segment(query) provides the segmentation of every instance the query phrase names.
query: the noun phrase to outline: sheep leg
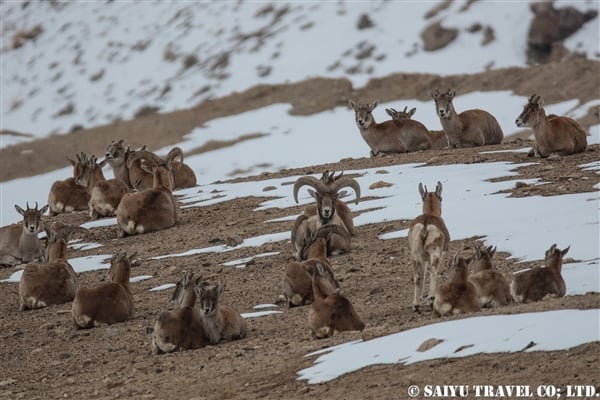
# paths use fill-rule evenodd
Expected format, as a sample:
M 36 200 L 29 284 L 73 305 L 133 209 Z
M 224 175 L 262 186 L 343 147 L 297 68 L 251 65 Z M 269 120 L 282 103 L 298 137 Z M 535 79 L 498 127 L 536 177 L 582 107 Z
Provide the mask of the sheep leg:
M 431 255 L 430 262 L 431 266 L 430 270 L 429 285 L 429 289 L 427 303 L 433 310 L 433 304 L 437 287 L 438 268 L 441 261 L 441 257 L 440 257 L 438 252 L 434 251 Z
M 420 312 L 419 307 L 420 299 L 423 287 L 425 273 L 427 269 L 427 263 L 423 263 L 422 267 L 419 262 L 412 260 L 413 270 L 414 295 L 413 300 L 413 311 L 418 313 Z

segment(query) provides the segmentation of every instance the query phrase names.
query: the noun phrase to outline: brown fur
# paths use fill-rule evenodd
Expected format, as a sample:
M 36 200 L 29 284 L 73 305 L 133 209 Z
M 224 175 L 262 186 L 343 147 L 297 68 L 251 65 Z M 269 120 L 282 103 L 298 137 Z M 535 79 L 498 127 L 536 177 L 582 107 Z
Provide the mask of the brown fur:
M 123 237 L 127 234 L 132 235 L 155 231 L 167 228 L 173 226 L 177 221 L 177 208 L 175 200 L 172 193 L 172 177 L 170 173 L 170 163 L 163 165 L 156 165 L 151 168 L 154 179 L 153 188 L 137 192 L 129 193 L 124 196 L 116 211 L 117 221 L 120 228 L 119 233 L 119 237 Z
M 512 296 L 516 302 L 520 302 L 524 303 L 536 301 L 543 299 L 547 294 L 556 297 L 563 297 L 566 292 L 566 285 L 561 273 L 564 255 L 568 252 L 570 246 L 563 250 L 558 249 L 554 243 L 546 252 L 545 257 L 545 267 L 536 267 L 525 271 L 514 273 L 510 287 Z
M 25 263 L 44 260 L 44 251 L 43 242 L 38 239 L 37 234 L 42 230 L 42 216 L 48 208 L 48 205 L 43 206 L 39 211 L 37 201 L 35 208 L 30 208 L 28 204 L 26 210 L 24 210 L 16 204 L 15 207 L 16 211 L 23 216 L 23 221 L 0 228 L 0 265 L 8 265 L 13 266 Z
M 111 282 L 101 284 L 97 286 L 89 288 L 83 287 L 78 290 L 72 305 L 72 315 L 76 328 L 91 328 L 103 323 L 108 324 L 112 324 L 125 321 L 132 318 L 134 314 L 134 301 L 130 289 L 129 283 L 131 268 L 135 254 L 128 257 L 125 253 L 118 253 L 111 258 L 111 266 L 108 274 Z
M 230 341 L 245 338 L 247 333 L 247 324 L 244 318 L 233 308 L 220 302 L 220 298 L 223 292 L 224 288 L 221 284 L 211 284 L 208 282 L 201 282 L 196 288 L 200 301 L 200 310 L 204 331 L 211 345 L 216 344 L 222 341 Z
M 55 181 L 52 185 L 48 194 L 49 216 L 54 216 L 61 213 L 66 213 L 76 211 L 88 210 L 88 204 L 90 195 L 87 189 L 76 184 L 75 179 L 80 173 L 82 166 L 81 157 L 77 155 L 77 160 L 68 158 L 69 162 L 73 165 L 73 176 L 65 180 Z
M 534 131 L 535 143 L 529 156 L 543 157 L 547 157 L 552 154 L 567 155 L 584 152 L 587 148 L 587 140 L 586 133 L 576 121 L 571 118 L 553 115 L 547 117 L 543 108 L 543 100 L 534 94 L 529 99 L 522 112 L 516 120 L 516 125 L 520 127 L 529 127 Z
M 427 271 L 429 269 L 430 277 L 429 281 L 428 304 L 432 305 L 437 284 L 438 270 L 443 261 L 444 254 L 448 247 L 450 236 L 444 221 L 441 216 L 442 184 L 438 182 L 435 192 L 428 192 L 426 187 L 419 183 L 419 190 L 423 203 L 423 214 L 414 219 L 409 226 L 408 236 L 413 272 L 414 293 L 413 302 L 413 310 L 419 313 L 419 305 Z
M 431 149 L 446 149 L 449 145 L 448 138 L 446 134 L 443 130 L 439 131 L 433 131 L 427 130 L 427 134 L 431 143 Z M 410 120 L 416 111 L 416 108 L 412 108 L 412 109 L 408 111 L 406 106 L 403 111 L 398 111 L 392 108 L 384 110 L 393 120 L 400 121 Z
M 445 93 L 441 93 L 437 90 L 431 93 L 431 95 L 435 102 L 436 111 L 449 142 L 449 147 L 470 147 L 496 144 L 500 144 L 503 139 L 503 132 L 495 117 L 488 112 L 483 110 L 477 109 L 466 110 L 458 114 L 454 108 L 452 101 L 456 94 L 456 90 L 449 90 Z
M 86 187 L 90 195 L 88 206 L 90 218 L 94 220 L 101 216 L 114 216 L 117 208 L 123 196 L 130 191 L 126 184 L 121 179 L 112 179 L 106 180 L 102 171 L 102 168 L 107 160 L 97 163 L 97 158 L 93 155 L 89 157 L 82 153 L 82 168 L 75 180 L 79 186 Z
M 291 235 L 296 259 L 301 260 L 306 258 L 302 253 L 307 243 L 311 243 L 311 238 L 319 228 L 325 225 L 336 225 L 342 227 L 345 232 L 334 232 L 328 239 L 328 255 L 336 255 L 350 250 L 351 242 L 351 234 L 354 230 L 351 211 L 347 205 L 337 198 L 344 196 L 346 192 L 340 189 L 347 187 L 352 188 L 356 194 L 356 204 L 360 197 L 360 187 L 357 181 L 351 178 L 340 175 L 336 176 L 332 173 L 324 172 L 320 180 L 310 176 L 301 177 L 294 183 L 294 199 L 298 203 L 298 192 L 301 187 L 308 186 L 316 190 L 309 189 L 309 194 L 317 201 L 316 205 L 308 205 L 303 214 L 296 219 Z
M 54 232 L 47 230 L 48 240 L 46 251 L 46 255 L 47 263 L 42 264 L 34 263 L 26 265 L 19 283 L 19 295 L 20 311 L 44 307 L 55 304 L 62 304 L 73 300 L 77 290 L 77 278 L 74 270 L 67 260 L 67 241 L 65 237 L 60 237 Z
M 454 272 L 451 281 L 443 284 L 438 287 L 435 293 L 435 298 L 433 304 L 434 314 L 439 316 L 452 315 L 475 312 L 480 310 L 479 302 L 477 298 L 475 286 L 468 281 L 468 264 L 472 260 L 460 257 L 457 253 L 452 261 L 452 265 Z
M 493 269 L 492 259 L 496 251 L 495 247 L 490 246 L 481 248 L 478 244 L 475 248 L 475 273 L 470 275 L 468 279 L 475 286 L 479 303 L 482 308 L 494 308 L 507 305 L 512 299 L 508 283 L 502 274 L 498 271 Z
M 378 102 L 368 103 L 357 103 L 353 100 L 349 100 L 349 105 L 355 112 L 355 121 L 363 138 L 371 150 L 371 155 L 375 156 L 381 153 L 402 153 L 430 149 L 431 143 L 427 133 L 429 131 L 419 122 L 408 119 L 398 120 L 390 120 L 379 123 L 376 122 L 372 114 L 373 109 L 377 106 Z
M 316 339 L 320 339 L 333 336 L 334 332 L 350 331 L 357 330 L 361 331 L 365 328 L 365 324 L 361 320 L 350 301 L 345 297 L 337 293 L 324 293 L 318 283 L 321 268 L 317 265 L 312 277 L 314 300 L 309 309 L 308 320 L 309 327 L 312 337 Z
M 204 333 L 200 312 L 195 307 L 197 297 L 195 287 L 201 278 L 193 279 L 193 273 L 185 271 L 183 278 L 178 284 L 171 300 L 177 299 L 180 307 L 173 311 L 165 311 L 160 314 L 154 326 L 152 337 L 152 350 L 154 354 L 166 353 L 176 351 L 201 348 L 209 343 Z
M 123 181 L 131 189 L 135 188 L 130 180 L 130 176 L 129 169 L 127 165 L 128 159 L 132 152 L 129 147 L 125 148 L 123 145 L 123 138 L 117 142 L 113 141 L 107 147 L 105 157 L 112 169 L 114 177 Z

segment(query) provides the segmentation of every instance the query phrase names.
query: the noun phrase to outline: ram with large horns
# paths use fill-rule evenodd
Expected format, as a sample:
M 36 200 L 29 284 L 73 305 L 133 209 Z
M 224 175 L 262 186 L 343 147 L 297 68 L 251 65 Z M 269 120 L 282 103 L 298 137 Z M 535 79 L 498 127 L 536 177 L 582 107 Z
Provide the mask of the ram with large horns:
M 334 224 L 342 227 L 350 234 L 346 236 L 332 234 L 328 241 L 328 255 L 334 255 L 349 251 L 350 247 L 350 235 L 354 234 L 354 229 L 351 211 L 345 202 L 340 199 L 347 194 L 342 188 L 350 188 L 354 190 L 356 197 L 354 202 L 358 203 L 360 196 L 360 186 L 355 179 L 345 176 L 341 173 L 335 177 L 333 173 L 324 172 L 320 180 L 311 176 L 300 177 L 295 183 L 293 189 L 294 200 L 298 203 L 298 192 L 304 186 L 309 186 L 308 192 L 316 201 L 316 205 L 308 205 L 302 214 L 296 220 L 292 232 L 292 242 L 294 249 L 295 257 L 299 260 L 303 259 L 302 250 L 307 239 L 315 233 L 319 227 L 329 224 Z

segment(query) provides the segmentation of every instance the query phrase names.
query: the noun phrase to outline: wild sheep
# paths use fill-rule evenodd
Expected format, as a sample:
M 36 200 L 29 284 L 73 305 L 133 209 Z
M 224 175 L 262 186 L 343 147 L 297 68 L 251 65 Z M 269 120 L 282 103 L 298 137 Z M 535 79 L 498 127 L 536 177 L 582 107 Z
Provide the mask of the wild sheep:
M 444 149 L 449 147 L 448 137 L 443 130 L 439 130 L 434 131 L 428 130 L 427 133 L 431 142 L 431 149 Z M 402 120 L 411 119 L 416 112 L 416 108 L 412 108 L 412 109 L 408 111 L 406 106 L 403 111 L 398 111 L 392 108 L 388 109 L 385 109 L 386 113 L 394 120 Z
M 350 300 L 338 293 L 326 293 L 322 291 L 320 281 L 325 272 L 322 265 L 317 264 L 311 276 L 314 296 L 314 302 L 311 304 L 308 315 L 308 323 L 311 335 L 315 339 L 320 339 L 333 336 L 334 332 L 350 331 L 357 330 L 361 331 L 366 327 L 356 312 Z
M 515 273 L 513 276 L 510 288 L 512 296 L 516 302 L 524 303 L 538 301 L 548 295 L 556 297 L 563 297 L 566 292 L 566 284 L 561 274 L 564 255 L 569 251 L 570 246 L 562 250 L 558 249 L 554 243 L 545 253 L 545 267 L 535 267 L 531 269 Z
M 377 106 L 378 102 L 368 103 L 357 103 L 353 100 L 349 100 L 349 105 L 355 110 L 355 120 L 362 137 L 371 149 L 371 156 L 375 156 L 381 153 L 401 153 L 431 149 L 431 143 L 426 129 L 421 123 L 409 119 L 399 120 L 390 120 L 379 123 L 376 122 L 372 114 L 373 109 Z
M 223 285 L 219 283 L 214 284 L 204 281 L 196 286 L 197 293 L 200 300 L 200 313 L 202 318 L 203 328 L 210 344 L 216 344 L 222 341 L 228 341 L 245 338 L 247 331 L 247 325 L 245 320 L 235 309 L 220 302 L 220 298 L 224 289 Z
M 439 286 L 435 292 L 435 298 L 433 303 L 434 315 L 440 316 L 461 314 L 479 311 L 480 309 L 475 287 L 468 279 L 468 266 L 471 260 L 470 258 L 464 258 L 456 254 L 453 258 L 451 265 L 454 271 L 450 281 Z
M 55 304 L 61 304 L 74 300 L 77 288 L 77 278 L 75 272 L 67 259 L 67 242 L 69 233 L 78 230 L 88 231 L 83 228 L 75 227 L 67 225 L 57 231 L 46 229 L 47 241 L 45 252 L 47 263 L 30 263 L 25 266 L 19 284 L 19 295 L 20 311 L 45 307 Z
M 123 139 L 117 142 L 113 141 L 107 148 L 106 158 L 113 169 L 115 177 L 120 179 L 126 182 L 130 188 L 134 188 L 138 190 L 144 190 L 152 187 L 153 183 L 153 178 L 151 173 L 149 173 L 142 168 L 144 159 L 140 157 L 130 161 L 130 156 L 138 152 L 143 152 L 148 153 L 145 146 L 138 150 L 131 150 L 123 146 Z M 196 186 L 196 177 L 194 172 L 184 161 L 183 150 L 179 147 L 174 147 L 169 152 L 165 158 L 165 162 L 171 161 L 173 180 L 173 188 L 184 188 Z M 152 163 L 157 156 L 155 154 L 150 161 Z M 181 160 L 176 161 L 177 157 Z
M 152 172 L 154 181 L 151 189 L 125 194 L 116 210 L 117 221 L 120 229 L 118 236 L 141 234 L 159 230 L 173 226 L 177 221 L 177 206 L 172 191 L 171 161 L 166 162 L 149 152 L 137 152 L 131 156 L 129 161 L 135 161 L 139 158 L 143 158 L 152 162 L 151 168 L 147 170 Z
M 114 177 L 125 182 L 130 189 L 134 189 L 134 187 L 130 180 L 130 171 L 127 164 L 129 157 L 134 151 L 127 147 L 126 149 L 123 145 L 123 138 L 117 142 L 112 141 L 107 148 L 105 157 L 112 169 Z M 145 151 L 145 146 L 141 149 Z
M 111 264 L 108 275 L 111 282 L 101 284 L 91 288 L 81 287 L 77 292 L 72 307 L 72 316 L 76 328 L 90 328 L 104 324 L 113 324 L 125 321 L 133 317 L 134 313 L 134 303 L 129 284 L 131 269 L 132 265 L 138 265 L 134 260 L 136 253 L 129 256 L 124 253 L 119 252 L 112 257 Z
M 438 181 L 435 192 L 430 192 L 420 183 L 418 187 L 423 203 L 423 213 L 410 223 L 408 234 L 409 247 L 413 269 L 414 294 L 413 301 L 413 310 L 419 313 L 419 304 L 427 270 L 430 270 L 428 305 L 432 305 L 437 284 L 438 269 L 442 262 L 450 240 L 450 236 L 444 221 L 441 216 L 442 190 L 442 184 Z
M 475 246 L 475 273 L 471 274 L 468 279 L 475 287 L 480 307 L 485 308 L 494 308 L 507 305 L 512 299 L 509 285 L 503 275 L 498 271 L 493 269 L 492 258 L 496 251 L 495 247 L 490 246 L 482 248 L 479 246 Z
M 313 215 L 314 206 L 309 206 L 296 220 L 292 232 L 292 242 L 297 260 L 301 260 L 306 238 L 312 236 L 319 227 L 329 224 L 339 225 L 349 232 L 353 231 L 353 226 L 351 213 L 347 205 L 340 206 L 339 198 L 343 197 L 346 193 L 342 188 L 349 187 L 355 191 L 357 204 L 360 198 L 360 187 L 357 181 L 349 177 L 341 177 L 333 178 L 325 172 L 324 176 L 331 177 L 319 180 L 311 176 L 300 177 L 295 183 L 293 189 L 294 200 L 298 203 L 298 191 L 304 186 L 308 186 L 316 190 L 308 189 L 309 194 L 316 200 L 316 211 Z M 349 251 L 351 242 L 350 236 L 343 236 L 335 234 L 329 238 L 328 247 L 329 254 L 338 254 Z
M 102 168 L 106 164 L 107 158 L 98 164 L 96 156 L 92 155 L 88 158 L 83 152 L 81 159 L 83 159 L 81 171 L 75 180 L 79 186 L 86 187 L 90 195 L 88 206 L 91 220 L 96 220 L 100 216 L 114 216 L 117 208 L 123 196 L 131 190 L 127 186 L 121 179 L 105 179 Z
M 69 213 L 75 211 L 79 211 L 88 210 L 88 204 L 90 196 L 88 189 L 76 184 L 75 179 L 80 173 L 82 166 L 82 160 L 80 155 L 76 155 L 77 161 L 67 157 L 68 161 L 73 165 L 73 176 L 64 180 L 55 181 L 51 187 L 48 196 L 49 216 L 54 216 L 61 213 Z
M 44 256 L 43 243 L 38 238 L 38 234 L 42 228 L 42 215 L 48 210 L 48 204 L 38 210 L 38 203 L 36 202 L 35 208 L 30 208 L 27 202 L 26 211 L 17 205 L 15 207 L 16 211 L 23 216 L 23 221 L 0 228 L 0 265 L 7 265 L 11 266 L 38 261 L 43 261 Z
M 560 155 L 567 155 L 584 152 L 587 148 L 587 142 L 586 133 L 576 121 L 568 117 L 552 115 L 546 116 L 543 106 L 543 101 L 539 95 L 533 94 L 529 99 L 522 112 L 516 120 L 517 127 L 530 127 L 533 131 L 535 139 L 535 143 L 528 156 L 543 157 L 547 157 L 554 153 Z
M 154 326 L 152 337 L 152 353 L 158 354 L 204 347 L 208 342 L 204 332 L 202 320 L 200 313 L 195 306 L 197 297 L 196 290 L 196 284 L 201 281 L 201 277 L 194 279 L 192 272 L 185 271 L 182 280 L 178 283 L 174 292 L 171 298 L 172 301 L 176 300 L 180 307 L 173 311 L 165 311 L 160 314 Z
M 326 225 L 318 229 L 307 246 L 305 261 L 301 262 L 295 261 L 290 262 L 286 269 L 282 284 L 286 307 L 290 308 L 296 306 L 300 306 L 312 303 L 314 300 L 311 277 L 317 265 L 322 266 L 323 275 L 319 275 L 318 283 L 321 287 L 322 292 L 329 293 L 340 292 L 340 285 L 335 276 L 327 257 L 327 244 L 329 236 L 335 232 L 339 234 L 348 236 L 348 232 L 340 226 L 336 225 Z
M 450 147 L 470 147 L 497 144 L 501 143 L 503 139 L 503 132 L 495 117 L 488 112 L 480 109 L 470 109 L 457 114 L 452 102 L 456 94 L 455 90 L 450 89 L 445 93 L 440 93 L 437 89 L 430 94 L 434 100 L 437 114 L 442 125 L 443 129 L 448 137 Z
M 184 158 L 182 149 L 178 147 L 173 147 L 166 156 L 166 160 L 172 160 L 173 186 L 175 188 L 186 188 L 196 186 L 197 182 L 195 174 L 191 167 L 184 163 Z M 175 158 L 180 158 L 180 161 L 176 161 Z

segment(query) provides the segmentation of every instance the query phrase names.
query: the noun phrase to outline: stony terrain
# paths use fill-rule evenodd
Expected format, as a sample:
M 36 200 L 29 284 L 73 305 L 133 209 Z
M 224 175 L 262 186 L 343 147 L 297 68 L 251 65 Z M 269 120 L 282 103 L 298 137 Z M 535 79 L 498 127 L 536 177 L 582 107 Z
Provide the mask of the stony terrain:
M 212 276 L 226 285 L 225 300 L 242 312 L 251 312 L 254 305 L 277 302 L 284 268 L 290 259 L 291 247 L 288 241 L 231 251 L 227 259 L 247 257 L 273 250 L 281 254 L 253 261 L 243 269 L 222 266 L 223 254 L 209 254 L 150 261 L 153 256 L 223 243 L 229 236 L 238 235 L 243 238 L 291 229 L 291 222 L 264 224 L 265 220 L 301 212 L 300 207 L 289 210 L 252 211 L 263 199 L 249 197 L 211 206 L 181 209 L 177 226 L 147 235 L 117 239 L 116 227 L 95 228 L 83 239 L 104 245 L 101 249 L 71 252 L 71 257 L 120 251 L 137 252 L 142 265 L 135 268 L 134 275 L 153 275 L 152 283 L 143 281 L 132 285 L 136 306 L 135 318 L 125 323 L 88 330 L 74 330 L 69 313 L 70 303 L 30 312 L 18 312 L 17 284 L 0 283 L 0 398 L 13 399 L 85 398 L 187 399 L 280 398 L 389 399 L 405 398 L 408 385 L 461 384 L 593 385 L 600 393 L 600 341 L 564 351 L 482 355 L 461 359 L 442 359 L 409 366 L 395 365 L 373 366 L 325 384 L 309 385 L 297 379 L 297 372 L 314 362 L 307 353 L 362 337 L 366 339 L 435 322 L 429 313 L 414 314 L 411 309 L 412 288 L 406 238 L 382 241 L 377 235 L 406 227 L 409 221 L 396 221 L 359 227 L 350 253 L 335 257 L 332 262 L 343 286 L 368 328 L 362 333 L 345 333 L 319 342 L 311 339 L 306 327 L 307 308 L 294 308 L 275 315 L 250 319 L 247 339 L 187 352 L 157 356 L 151 354 L 149 329 L 159 312 L 168 308 L 168 291 L 153 293 L 147 290 L 161 283 L 176 282 L 188 268 Z M 346 103 L 349 97 L 376 98 L 385 101 L 408 98 L 426 99 L 430 88 L 460 85 L 462 93 L 477 90 L 511 90 L 523 96 L 542 91 L 547 104 L 579 97 L 582 103 L 598 98 L 600 63 L 578 59 L 567 62 L 527 68 L 512 68 L 467 76 L 395 75 L 371 81 L 366 88 L 355 91 L 347 80 L 316 79 L 294 84 L 255 87 L 247 91 L 206 102 L 193 109 L 153 115 L 1 149 L 0 181 L 36 174 L 65 166 L 65 153 L 90 152 L 101 154 L 112 139 L 123 138 L 133 146 L 146 144 L 151 150 L 178 142 L 185 133 L 211 119 L 280 102 L 291 102 L 295 114 L 306 115 Z M 448 149 L 374 158 L 335 160 L 326 165 L 308 165 L 301 169 L 277 171 L 236 181 L 291 176 L 333 170 L 380 168 L 407 162 L 426 162 L 436 165 L 504 160 L 514 162 L 530 162 L 524 153 L 479 154 L 481 150 L 515 149 L 530 145 L 525 131 L 500 145 L 476 149 Z M 512 192 L 512 196 L 551 195 L 593 191 L 600 178 L 593 171 L 582 171 L 577 165 L 599 160 L 600 145 L 593 145 L 583 154 L 553 159 L 517 169 L 520 179 L 539 177 L 549 184 L 536 187 L 517 185 Z M 573 308 L 587 309 L 600 307 L 600 294 L 592 293 L 481 312 L 480 314 L 513 313 Z M 508 276 L 511 271 L 540 263 L 513 264 L 505 253 L 496 256 L 499 270 Z M 105 270 L 80 274 L 80 285 L 94 285 L 105 278 Z M 84 223 L 88 218 L 84 212 L 54 217 L 66 223 Z M 581 122 L 585 127 L 599 123 L 599 110 L 596 106 Z M 450 252 L 455 252 L 478 238 L 450 242 Z M 0 279 L 6 278 L 15 270 L 0 268 Z M 232 144 L 215 142 L 211 148 Z M 198 147 L 196 154 L 211 150 Z M 598 215 L 590 215 L 590 221 L 597 221 Z

